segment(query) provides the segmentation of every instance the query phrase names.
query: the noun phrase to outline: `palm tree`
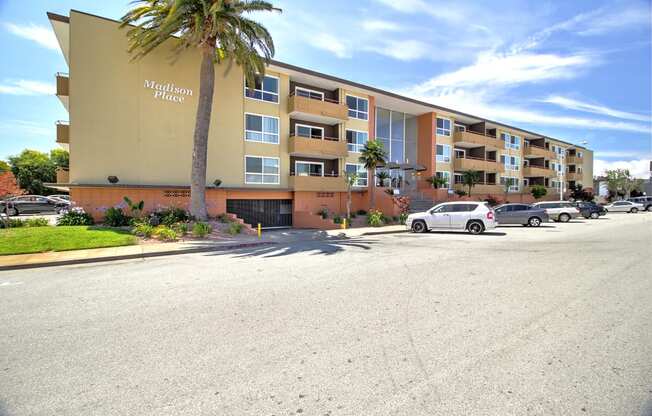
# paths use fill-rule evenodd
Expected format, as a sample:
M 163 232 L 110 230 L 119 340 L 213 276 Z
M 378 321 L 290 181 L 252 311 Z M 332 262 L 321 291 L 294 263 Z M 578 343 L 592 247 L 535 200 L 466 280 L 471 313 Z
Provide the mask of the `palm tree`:
M 503 185 L 504 187 L 505 201 L 507 204 L 508 200 L 508 195 L 514 179 L 509 177 L 506 177 Z
M 433 176 L 426 178 L 426 182 L 430 184 L 436 189 L 447 186 L 448 185 L 448 181 L 445 177 L 439 176 L 433 175 Z
M 468 187 L 469 191 L 468 190 L 468 195 L 471 196 L 471 190 L 480 180 L 480 172 L 473 170 L 469 170 L 464 172 L 463 173 L 462 181 L 464 185 Z
M 368 173 L 368 178 L 373 178 L 376 167 L 386 163 L 386 154 L 384 150 L 382 142 L 375 140 L 366 142 L 359 158 L 359 162 L 363 164 Z M 375 200 L 374 181 L 369 179 L 368 184 L 370 188 L 370 207 L 375 209 Z
M 256 78 L 264 74 L 266 66 L 274 54 L 273 40 L 266 27 L 242 15 L 262 11 L 280 11 L 267 1 L 253 0 L 137 0 L 135 6 L 122 17 L 121 27 L 133 25 L 127 32 L 129 44 L 128 51 L 133 54 L 133 60 L 142 58 L 174 36 L 178 38 L 174 51 L 175 59 L 180 58 L 183 51 L 193 48 L 201 53 L 200 84 L 193 143 L 191 178 L 191 214 L 202 221 L 207 217 L 205 197 L 208 137 L 214 93 L 215 73 L 215 63 L 227 62 L 227 71 L 234 63 L 243 70 L 247 84 L 253 85 Z
M 390 177 L 389 173 L 383 170 L 384 171 L 377 172 L 376 175 L 375 175 L 379 182 L 379 186 L 383 188 L 385 183 Z
M 357 173 L 344 172 L 344 175 L 347 192 L 347 220 L 350 221 L 351 217 L 352 192 L 352 189 L 355 185 L 357 183 L 358 177 Z

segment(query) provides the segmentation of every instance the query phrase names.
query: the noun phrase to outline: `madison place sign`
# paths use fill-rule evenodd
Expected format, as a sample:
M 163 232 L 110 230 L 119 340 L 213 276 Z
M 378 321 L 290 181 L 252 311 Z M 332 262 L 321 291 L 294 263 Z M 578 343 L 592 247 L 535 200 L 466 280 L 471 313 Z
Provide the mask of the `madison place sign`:
M 184 103 L 185 97 L 194 95 L 191 89 L 179 87 L 171 83 L 161 83 L 149 80 L 144 80 L 144 88 L 153 90 L 153 98 L 178 103 Z

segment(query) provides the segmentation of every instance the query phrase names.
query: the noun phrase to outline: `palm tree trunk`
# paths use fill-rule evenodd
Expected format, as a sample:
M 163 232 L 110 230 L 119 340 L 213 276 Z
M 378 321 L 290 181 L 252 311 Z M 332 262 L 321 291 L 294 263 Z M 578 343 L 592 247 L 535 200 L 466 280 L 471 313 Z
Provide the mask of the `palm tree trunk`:
M 368 179 L 368 184 L 370 195 L 370 209 L 374 209 L 375 207 L 375 170 L 373 169 L 369 169 L 368 177 L 370 177 L 370 179 Z
M 200 71 L 200 86 L 195 128 L 193 139 L 193 147 L 191 177 L 191 202 L 190 213 L 199 220 L 206 220 L 208 216 L 206 205 L 206 195 L 207 144 L 213 101 L 215 74 L 213 57 L 214 51 L 211 46 L 207 46 L 202 49 L 202 59 Z
M 349 186 L 347 190 L 347 220 L 350 221 L 351 217 L 351 201 L 352 197 L 351 192 L 351 187 Z

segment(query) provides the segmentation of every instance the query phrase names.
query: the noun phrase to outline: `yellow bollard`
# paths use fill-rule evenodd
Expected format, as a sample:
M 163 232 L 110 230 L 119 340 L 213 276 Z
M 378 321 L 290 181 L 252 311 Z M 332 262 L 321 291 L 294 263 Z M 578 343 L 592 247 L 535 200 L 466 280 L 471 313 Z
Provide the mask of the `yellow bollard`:
M 347 220 L 345 217 L 342 222 L 341 227 L 342 229 L 346 229 L 347 227 Z
M 258 223 L 257 230 L 258 238 L 260 239 L 262 236 L 262 230 L 261 223 Z

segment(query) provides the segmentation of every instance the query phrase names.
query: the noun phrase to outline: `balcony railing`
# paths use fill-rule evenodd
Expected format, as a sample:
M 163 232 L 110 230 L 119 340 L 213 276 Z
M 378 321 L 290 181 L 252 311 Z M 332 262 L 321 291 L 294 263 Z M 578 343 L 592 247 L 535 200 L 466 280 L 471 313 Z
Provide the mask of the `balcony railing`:
M 583 179 L 583 175 L 582 173 L 574 172 L 567 172 L 566 175 L 566 179 L 572 181 L 576 181 L 581 180 Z
M 554 170 L 543 167 L 534 166 L 530 165 L 523 168 L 523 176 L 528 177 L 552 177 L 557 175 Z
M 62 184 L 70 183 L 69 182 L 69 169 L 67 168 L 57 168 L 56 173 L 56 179 L 57 183 Z
M 467 130 L 465 131 L 456 130 L 453 137 L 455 145 L 456 144 L 474 146 L 483 146 L 487 147 L 496 148 L 496 149 L 500 147 L 498 140 L 493 136 L 487 135 L 480 133 Z
M 56 95 L 61 97 L 62 96 L 69 96 L 69 77 L 67 73 L 63 73 L 59 72 L 60 73 L 56 73 Z
M 61 120 L 56 122 L 56 142 L 62 144 L 68 144 L 69 142 L 69 125 L 67 121 L 61 121 Z
M 582 164 L 584 159 L 577 156 L 567 156 L 566 159 L 566 163 L 569 164 Z
M 530 144 L 524 147 L 524 153 L 526 157 L 541 157 L 549 159 L 556 159 L 557 157 L 556 153 L 549 150 L 543 147 L 538 146 Z
M 337 173 L 333 174 L 307 174 L 292 172 L 290 174 L 289 183 L 290 187 L 297 191 L 329 192 L 342 192 L 346 191 L 346 186 L 344 178 L 339 176 Z
M 336 101 L 325 98 L 320 99 L 315 97 L 308 97 L 301 95 L 296 95 L 292 93 L 289 98 L 288 105 L 288 112 L 292 115 L 304 115 L 316 121 L 323 121 L 327 123 L 339 123 L 348 119 L 348 109 L 347 105 Z
M 454 158 L 454 169 L 459 171 L 472 170 L 482 171 L 489 172 L 504 172 L 504 166 L 500 163 L 495 160 L 467 157 L 462 158 Z
M 346 141 L 337 138 L 316 136 L 312 137 L 301 136 L 291 133 L 289 145 L 289 154 L 302 155 L 329 159 L 333 159 L 341 157 L 346 157 L 348 154 L 347 145 Z
M 504 188 L 502 185 L 489 183 L 477 183 L 471 190 L 472 195 L 475 194 L 493 194 L 504 193 Z M 461 183 L 454 183 L 454 189 L 463 191 L 468 192 L 468 186 Z

